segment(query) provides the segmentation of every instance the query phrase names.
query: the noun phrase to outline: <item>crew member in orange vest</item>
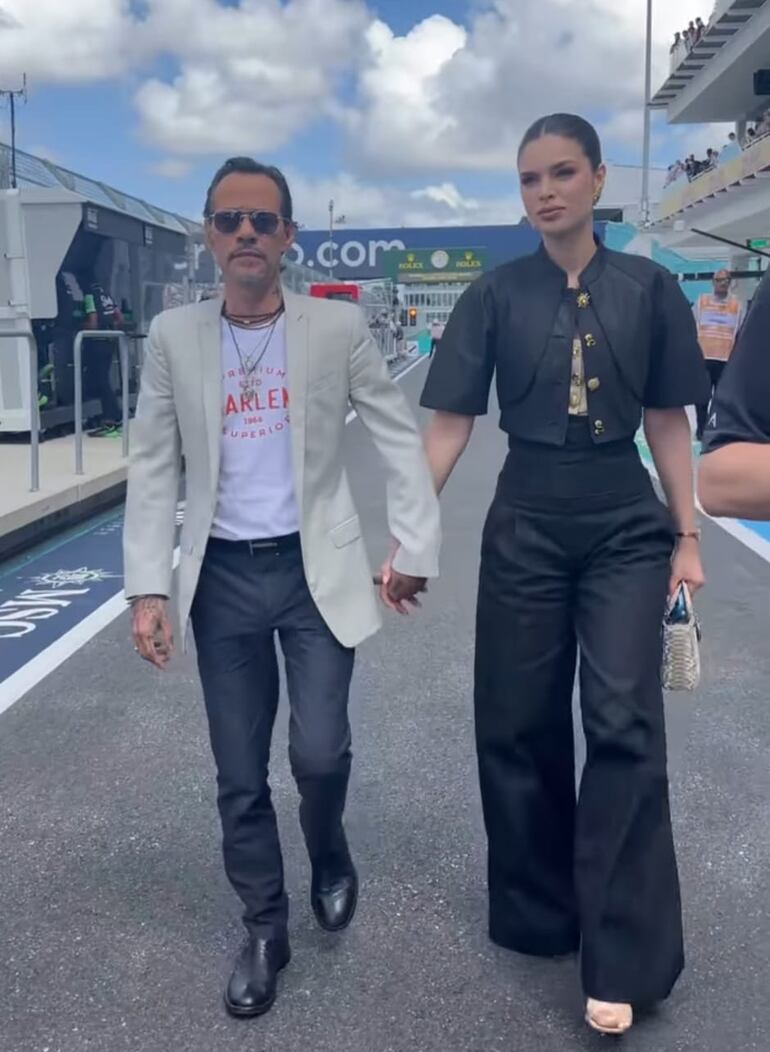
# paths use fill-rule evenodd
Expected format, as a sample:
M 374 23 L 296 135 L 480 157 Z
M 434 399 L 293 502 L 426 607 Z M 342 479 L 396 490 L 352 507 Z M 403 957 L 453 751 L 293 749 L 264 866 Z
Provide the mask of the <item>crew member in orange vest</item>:
M 737 297 L 730 294 L 731 276 L 730 271 L 722 269 L 716 272 L 713 279 L 713 293 L 704 293 L 697 300 L 694 309 L 699 341 L 711 379 L 712 396 L 735 344 L 736 338 L 744 317 L 744 308 Z M 701 441 L 708 417 L 710 401 L 704 405 L 697 406 L 697 438 Z

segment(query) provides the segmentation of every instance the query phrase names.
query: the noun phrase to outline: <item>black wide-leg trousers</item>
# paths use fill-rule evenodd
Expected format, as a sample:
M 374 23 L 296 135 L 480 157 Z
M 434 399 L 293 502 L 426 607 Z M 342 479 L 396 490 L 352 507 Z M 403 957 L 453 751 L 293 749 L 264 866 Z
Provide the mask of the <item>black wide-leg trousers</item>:
M 279 639 L 284 656 L 290 709 L 289 758 L 300 796 L 300 820 L 313 871 L 343 873 L 352 866 L 342 823 L 351 764 L 351 734 L 348 716 L 348 698 L 355 652 L 340 645 L 324 622 L 307 587 L 298 537 L 289 538 L 274 547 L 251 547 L 245 542 L 209 541 L 192 610 L 192 621 L 213 753 L 217 765 L 218 803 L 222 826 L 224 863 L 228 878 L 244 905 L 243 922 L 252 933 L 266 937 L 281 936 L 286 930 L 288 915 L 281 849 L 268 779 L 271 737 L 279 699 L 279 674 L 275 637 Z
M 609 497 L 526 504 L 510 498 L 502 481 L 485 525 L 477 618 L 475 713 L 480 780 L 488 844 L 489 921 L 491 938 L 502 946 L 528 954 L 559 955 L 580 950 L 583 985 L 586 995 L 613 1002 L 647 1003 L 666 998 L 684 965 L 680 896 L 669 810 L 664 715 L 660 674 L 662 626 L 673 541 L 671 517 L 650 486 L 632 499 Z M 572 696 L 578 651 L 580 699 L 587 757 L 577 798 L 575 786 Z

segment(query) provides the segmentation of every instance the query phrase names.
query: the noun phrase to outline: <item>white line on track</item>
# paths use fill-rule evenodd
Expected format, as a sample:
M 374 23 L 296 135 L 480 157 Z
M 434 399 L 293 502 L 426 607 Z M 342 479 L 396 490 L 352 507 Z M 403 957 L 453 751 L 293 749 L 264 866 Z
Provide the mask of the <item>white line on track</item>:
M 122 591 L 101 605 L 62 636 L 38 654 L 0 684 L 0 715 L 17 701 L 69 658 L 128 608 Z M 179 548 L 174 551 L 174 569 L 179 564 Z
M 7 710 L 124 612 L 128 608 L 122 591 L 104 603 L 0 684 L 0 715 Z M 420 357 L 395 377 L 398 382 L 425 361 L 426 357 Z M 346 424 L 350 423 L 357 415 L 354 409 L 346 416 Z M 180 552 L 178 547 L 174 552 L 174 568 L 178 566 Z

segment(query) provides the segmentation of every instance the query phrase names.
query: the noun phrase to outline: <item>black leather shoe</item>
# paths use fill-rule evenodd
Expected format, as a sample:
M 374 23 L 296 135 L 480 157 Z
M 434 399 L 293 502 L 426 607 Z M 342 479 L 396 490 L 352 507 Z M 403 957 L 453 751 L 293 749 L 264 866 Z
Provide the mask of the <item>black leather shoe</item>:
M 269 1011 L 275 1000 L 278 973 L 289 963 L 291 956 L 288 938 L 274 939 L 257 938 L 250 936 L 239 953 L 224 997 L 226 1008 L 231 1015 L 242 1018 L 259 1016 Z
M 324 872 L 314 875 L 311 890 L 311 904 L 318 923 L 323 930 L 334 933 L 341 931 L 349 926 L 355 913 L 358 897 L 358 878 L 354 868 L 342 874 Z

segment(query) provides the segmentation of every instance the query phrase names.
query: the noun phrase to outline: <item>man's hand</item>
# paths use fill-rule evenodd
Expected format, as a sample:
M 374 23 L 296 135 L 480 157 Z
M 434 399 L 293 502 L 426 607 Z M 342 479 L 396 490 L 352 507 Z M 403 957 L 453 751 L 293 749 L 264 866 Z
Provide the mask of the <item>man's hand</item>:
M 173 652 L 174 646 L 172 627 L 167 608 L 167 600 L 160 596 L 141 596 L 132 600 L 132 630 L 135 648 L 142 658 L 161 670 L 165 668 Z

